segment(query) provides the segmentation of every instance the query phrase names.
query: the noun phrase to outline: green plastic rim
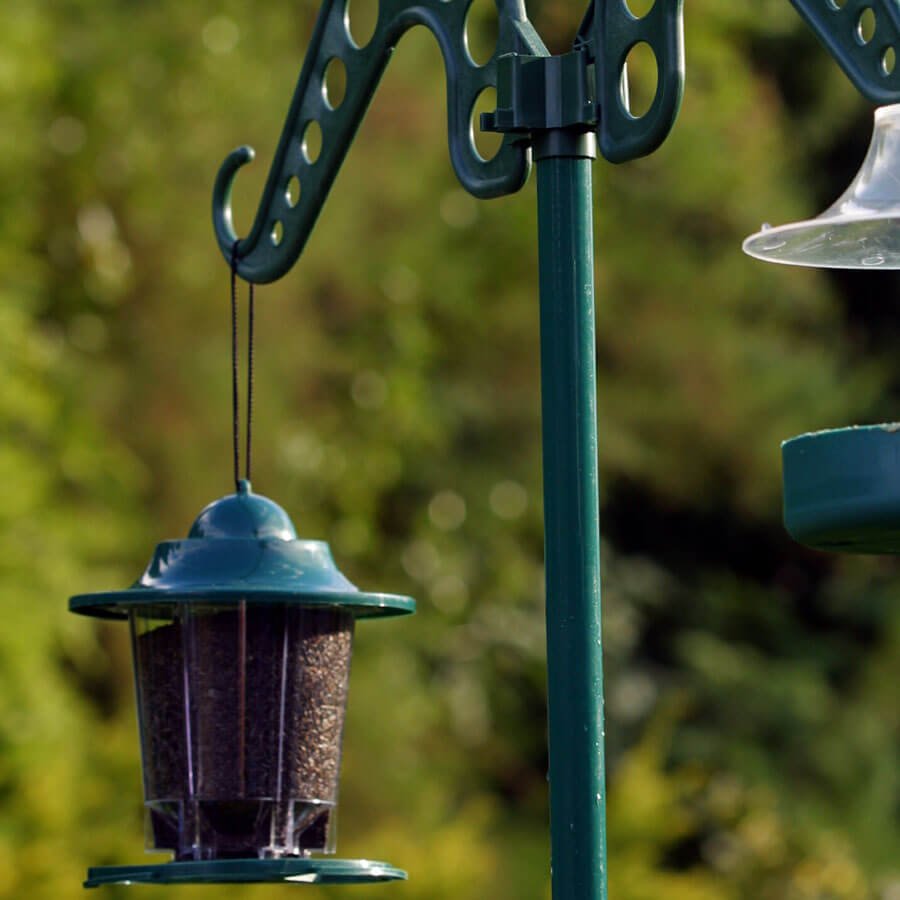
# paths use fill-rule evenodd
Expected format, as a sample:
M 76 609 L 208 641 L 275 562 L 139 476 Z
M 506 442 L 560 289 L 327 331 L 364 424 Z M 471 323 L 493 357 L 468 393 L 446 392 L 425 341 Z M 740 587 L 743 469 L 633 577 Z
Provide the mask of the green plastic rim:
M 292 858 L 272 860 L 228 860 L 173 862 L 152 865 L 93 867 L 89 869 L 84 887 L 91 888 L 116 884 L 202 884 L 257 883 L 334 884 L 371 883 L 407 879 L 407 873 L 385 862 L 366 860 Z
M 784 519 L 788 532 L 798 542 L 817 549 L 835 552 L 882 554 L 900 554 L 900 424 L 893 424 L 846 428 L 802 435 L 783 443 Z
M 414 614 L 416 610 L 416 601 L 412 598 L 400 595 L 363 593 L 358 591 L 299 594 L 289 591 L 270 590 L 253 592 L 237 589 L 220 589 L 211 588 L 169 595 L 145 589 L 137 589 L 77 595 L 70 598 L 68 607 L 71 612 L 99 618 L 122 620 L 127 619 L 129 610 L 140 610 L 164 618 L 171 615 L 175 606 L 182 603 L 227 607 L 243 601 L 253 605 L 270 605 L 274 604 L 297 605 L 309 608 L 338 607 L 348 609 L 357 618 L 376 618 Z

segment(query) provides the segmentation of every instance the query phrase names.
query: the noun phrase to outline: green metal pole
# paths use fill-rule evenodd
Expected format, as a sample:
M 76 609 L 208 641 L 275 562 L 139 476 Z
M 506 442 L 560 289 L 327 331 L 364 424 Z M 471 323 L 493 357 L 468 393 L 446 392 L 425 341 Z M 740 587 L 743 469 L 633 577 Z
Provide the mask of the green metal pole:
M 606 900 L 606 846 L 598 488 L 591 161 L 595 154 L 593 135 L 561 130 L 544 132 L 534 143 L 538 183 L 545 541 L 552 891 L 554 900 Z

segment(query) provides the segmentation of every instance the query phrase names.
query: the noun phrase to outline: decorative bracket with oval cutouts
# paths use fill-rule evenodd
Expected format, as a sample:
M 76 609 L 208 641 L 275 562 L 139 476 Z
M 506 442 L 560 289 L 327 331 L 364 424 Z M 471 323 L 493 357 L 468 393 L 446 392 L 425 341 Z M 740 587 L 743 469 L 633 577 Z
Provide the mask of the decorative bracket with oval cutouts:
M 685 70 L 683 27 L 683 0 L 656 0 L 644 15 L 634 15 L 626 0 L 593 0 L 579 30 L 574 49 L 586 52 L 593 73 L 598 136 L 601 154 L 609 161 L 619 163 L 652 153 L 664 142 L 674 124 L 683 97 Z M 640 46 L 648 47 L 655 60 L 657 72 L 655 93 L 649 107 L 640 117 L 633 114 L 629 100 L 628 64 L 631 53 Z
M 900 52 L 900 5 L 894 0 L 790 0 L 793 5 L 810 26 L 856 87 L 868 99 L 879 106 L 900 102 L 900 67 L 897 63 Z
M 348 25 L 348 0 L 324 0 L 255 219 L 249 235 L 238 242 L 235 266 L 240 277 L 254 283 L 272 282 L 285 274 L 299 257 L 398 41 L 412 26 L 423 25 L 433 33 L 442 52 L 446 70 L 450 160 L 463 187 L 478 198 L 490 198 L 517 191 L 526 181 L 530 165 L 530 149 L 509 136 L 492 159 L 483 159 L 474 145 L 471 122 L 476 100 L 486 88 L 496 87 L 497 57 L 512 53 L 538 57 L 548 53 L 526 16 L 523 0 L 496 0 L 499 36 L 493 56 L 482 66 L 474 62 L 467 47 L 466 20 L 472 0 L 380 0 L 374 36 L 362 48 L 353 41 Z M 227 260 L 231 261 L 236 235 L 232 224 L 231 191 L 236 172 L 253 158 L 253 149 L 241 146 L 228 156 L 218 172 L 213 195 L 213 221 L 219 247 Z M 326 91 L 326 71 L 334 64 L 345 68 L 346 84 L 340 103 Z M 321 138 L 321 146 L 312 146 L 311 133 Z

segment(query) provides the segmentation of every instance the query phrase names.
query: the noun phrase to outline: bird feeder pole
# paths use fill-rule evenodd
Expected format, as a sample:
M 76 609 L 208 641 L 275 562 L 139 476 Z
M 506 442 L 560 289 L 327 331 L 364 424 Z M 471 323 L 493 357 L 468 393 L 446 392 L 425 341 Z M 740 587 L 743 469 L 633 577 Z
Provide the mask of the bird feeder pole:
M 591 163 L 599 147 L 608 160 L 621 161 L 651 152 L 665 139 L 677 113 L 683 85 L 682 0 L 660 0 L 646 18 L 635 18 L 622 2 L 592 4 L 571 53 L 551 57 L 537 37 L 520 2 L 497 0 L 500 34 L 497 51 L 486 67 L 474 66 L 465 45 L 466 0 L 382 0 L 374 36 L 365 48 L 355 48 L 347 31 L 342 1 L 324 3 L 250 238 L 237 244 L 237 273 L 252 281 L 272 281 L 291 267 L 302 249 L 396 40 L 413 24 L 426 24 L 438 38 L 447 66 L 450 155 L 462 185 L 478 198 L 516 191 L 524 182 L 533 153 L 537 169 L 538 194 L 550 789 L 553 896 L 559 900 L 606 899 L 604 754 Z M 659 87 L 648 113 L 639 119 L 630 114 L 622 84 L 628 51 L 642 40 L 652 47 L 660 68 Z M 212 213 L 221 250 L 228 259 L 238 239 L 232 228 L 228 199 L 236 168 L 253 158 L 248 147 L 231 153 L 218 175 Z M 487 162 L 476 153 L 469 120 L 476 98 L 486 85 L 497 88 L 497 110 L 482 117 L 481 128 L 505 134 L 498 156 Z M 330 108 L 325 88 L 325 68 L 336 55 L 347 69 L 347 92 L 340 109 Z M 313 120 L 323 129 L 322 155 L 313 164 L 303 150 L 304 134 Z M 300 182 L 300 204 L 290 209 L 285 188 L 293 177 Z

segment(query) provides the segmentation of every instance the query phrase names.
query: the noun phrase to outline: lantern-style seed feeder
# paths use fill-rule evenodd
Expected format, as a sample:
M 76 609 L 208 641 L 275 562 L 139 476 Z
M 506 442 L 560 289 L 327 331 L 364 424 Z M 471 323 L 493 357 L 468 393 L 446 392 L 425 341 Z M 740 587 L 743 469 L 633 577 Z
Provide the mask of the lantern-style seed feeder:
M 408 597 L 360 592 L 337 570 L 326 542 L 298 539 L 288 514 L 270 499 L 253 494 L 248 481 L 241 481 L 238 492 L 210 504 L 196 519 L 187 539 L 161 542 L 142 577 L 129 590 L 74 596 L 69 602 L 71 611 L 104 618 L 128 619 L 131 631 L 143 767 L 148 849 L 174 853 L 174 862 L 157 865 L 90 869 L 86 886 L 120 882 L 265 881 L 365 881 L 404 878 L 406 874 L 384 863 L 311 858 L 310 853 L 334 853 L 341 744 L 355 619 L 411 614 L 416 604 Z

